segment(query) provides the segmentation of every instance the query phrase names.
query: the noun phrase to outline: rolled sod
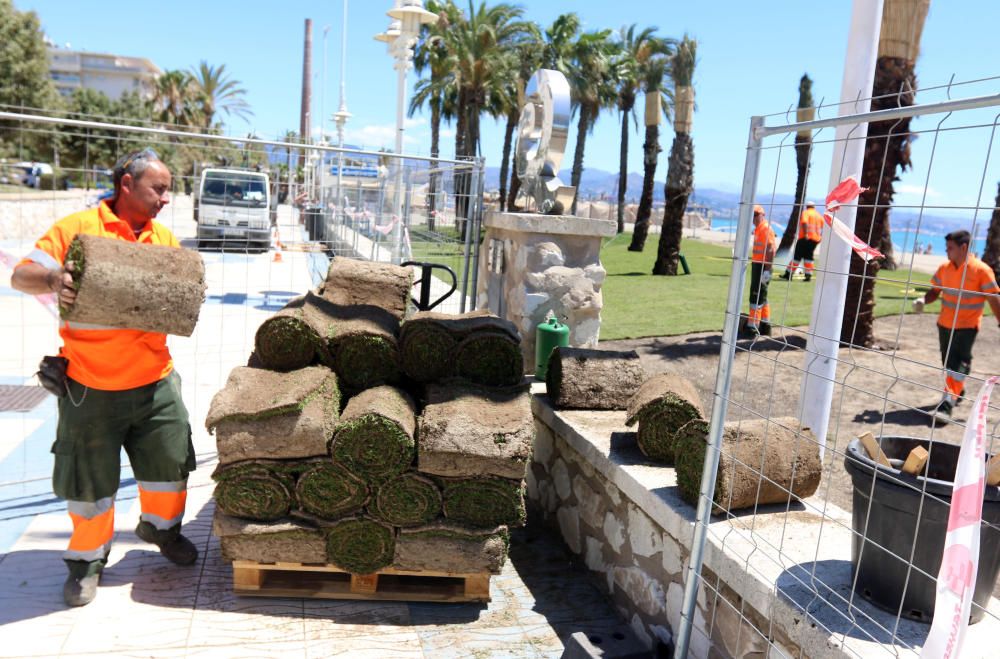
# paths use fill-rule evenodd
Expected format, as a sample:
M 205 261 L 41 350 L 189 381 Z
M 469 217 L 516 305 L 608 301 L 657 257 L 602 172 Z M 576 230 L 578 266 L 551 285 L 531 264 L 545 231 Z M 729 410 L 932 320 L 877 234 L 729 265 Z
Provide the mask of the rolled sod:
M 295 483 L 295 496 L 300 509 L 321 518 L 331 520 L 360 511 L 369 501 L 369 491 L 366 483 L 341 466 L 328 460 L 322 460 L 314 463 L 303 470 Z
M 294 503 L 293 491 L 295 477 L 282 466 L 255 462 L 251 462 L 227 467 L 219 466 L 212 476 L 217 482 L 214 494 L 217 507 L 226 514 L 247 519 L 262 521 L 271 521 L 287 516 Z
M 412 379 L 420 383 L 436 382 L 448 376 L 453 372 L 455 350 L 459 342 L 446 327 L 434 322 L 426 322 L 415 319 L 422 314 L 418 312 L 413 319 L 407 321 L 402 325 L 399 346 L 402 370 Z
M 406 313 L 409 304 L 413 279 L 412 268 L 377 262 L 351 259 L 342 257 L 334 257 L 330 263 L 326 277 L 317 292 L 322 297 L 332 303 L 341 306 L 374 306 L 389 312 L 398 320 L 402 320 Z
M 325 366 L 313 366 L 286 373 L 246 367 L 236 367 L 231 372 L 226 386 L 215 395 L 206 418 L 206 427 L 215 433 L 219 463 L 224 464 L 256 459 L 306 458 L 326 454 L 330 436 L 339 418 L 340 393 L 335 374 Z
M 428 523 L 440 514 L 442 507 L 442 494 L 436 483 L 430 479 L 413 472 L 407 472 L 380 486 L 376 492 L 374 505 L 370 507 L 369 512 L 378 519 L 388 524 L 399 527 L 417 526 Z
M 622 410 L 627 408 L 630 399 L 638 390 L 647 377 L 636 351 L 613 351 L 563 347 L 555 347 L 551 354 L 546 375 L 546 390 L 549 398 L 555 408 L 568 409 Z
M 646 380 L 628 403 L 626 425 L 632 426 L 638 423 L 637 441 L 643 454 L 655 460 L 672 464 L 675 459 L 675 435 L 680 428 L 691 421 L 705 418 L 695 386 L 681 376 L 669 373 L 660 373 Z
M 430 385 L 427 389 L 427 403 L 419 420 L 418 470 L 424 473 L 450 477 L 494 476 L 517 480 L 524 478 L 526 467 L 531 458 L 534 438 L 534 420 L 531 410 L 530 393 L 523 389 L 496 390 L 469 385 L 457 386 Z
M 153 245 L 84 234 L 78 234 L 70 244 L 65 260 L 74 263 L 72 275 L 76 290 L 76 300 L 70 308 L 60 307 L 61 316 L 65 321 L 186 336 L 193 333 L 205 295 L 206 288 L 204 263 L 198 252 L 162 245 Z
M 450 572 L 455 573 L 478 573 L 487 572 L 498 575 L 506 561 L 509 545 L 509 532 L 504 526 L 483 530 L 476 530 L 456 525 L 438 523 L 421 527 L 401 529 L 396 539 L 394 567 L 401 570 Z
M 287 371 L 299 369 L 319 361 L 328 361 L 326 338 L 329 333 L 330 320 L 326 311 L 329 305 L 312 293 L 289 300 L 284 307 L 262 323 L 255 334 L 254 356 L 263 367 L 274 370 Z
M 399 331 L 398 321 L 386 311 L 373 307 L 338 307 L 333 313 L 327 336 L 327 349 L 331 359 L 330 364 L 337 373 L 344 388 L 353 391 L 360 391 L 384 384 L 391 384 L 399 381 L 401 374 L 397 335 Z
M 485 384 L 491 379 L 511 384 L 519 382 L 523 374 L 523 359 L 518 351 L 516 359 L 521 365 L 516 379 L 509 375 L 515 357 L 511 353 L 507 341 L 513 342 L 515 349 L 519 350 L 520 336 L 512 322 L 496 317 L 483 309 L 458 315 L 435 312 L 417 312 L 405 321 L 400 330 L 400 353 L 403 370 L 409 378 L 422 383 L 437 382 L 454 377 L 466 377 Z M 479 335 L 488 335 L 481 343 L 466 344 L 465 357 L 459 361 L 456 354 L 459 344 Z M 489 350 L 493 355 L 484 360 L 474 352 L 477 346 Z M 464 374 L 458 373 L 461 362 Z
M 412 464 L 415 454 L 416 405 L 407 393 L 394 387 L 385 385 L 363 391 L 350 399 L 333 434 L 330 446 L 330 454 L 335 461 L 369 483 L 380 484 L 404 472 Z
M 327 557 L 329 562 L 353 574 L 370 574 L 393 563 L 395 550 L 395 532 L 391 527 L 366 517 L 356 517 L 340 521 L 327 528 Z
M 522 526 L 526 519 L 523 482 L 498 478 L 484 478 L 450 479 L 441 478 L 443 493 L 443 514 L 450 521 L 481 528 L 490 528 L 502 525 L 513 526 Z
M 814 435 L 807 429 L 796 431 L 800 426 L 798 419 L 787 417 L 768 420 L 760 419 L 728 423 L 724 426 L 719 466 L 713 500 L 713 515 L 768 504 L 781 504 L 811 496 L 819 486 L 822 470 L 818 444 Z M 676 469 L 678 486 L 684 499 L 693 505 L 697 505 L 705 456 L 707 451 L 707 435 L 701 432 L 705 425 L 685 427 L 678 437 Z
M 455 373 L 458 377 L 477 384 L 500 387 L 514 385 L 522 381 L 524 376 L 524 363 L 519 340 L 512 339 L 508 334 L 501 332 L 483 331 L 469 335 L 459 343 L 454 357 Z
M 241 560 L 265 563 L 280 562 L 323 564 L 327 562 L 325 535 L 321 530 L 293 520 L 285 519 L 267 523 L 254 522 L 230 516 L 216 508 L 213 520 L 213 535 L 220 538 L 222 557 L 226 561 Z

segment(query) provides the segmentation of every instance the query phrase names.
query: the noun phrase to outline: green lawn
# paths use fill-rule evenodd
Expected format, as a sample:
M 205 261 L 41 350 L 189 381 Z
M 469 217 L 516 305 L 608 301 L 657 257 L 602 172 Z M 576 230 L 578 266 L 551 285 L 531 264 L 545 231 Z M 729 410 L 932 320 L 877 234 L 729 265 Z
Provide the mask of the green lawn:
M 682 334 L 699 331 L 719 331 L 722 327 L 732 265 L 731 248 L 690 240 L 684 240 L 682 251 L 692 271 L 692 275 L 672 277 L 650 275 L 655 258 L 657 236 L 651 236 L 643 253 L 628 252 L 631 234 L 622 234 L 604 244 L 600 258 L 608 273 L 603 290 L 601 339 L 619 339 Z M 808 324 L 816 279 L 809 284 L 797 279 L 790 283 L 776 278 L 769 288 L 772 322 L 792 326 Z M 908 271 L 898 270 L 893 272 L 881 272 L 876 287 L 876 316 L 882 316 L 908 312 L 913 293 L 904 300 Z M 925 290 L 930 277 L 922 273 L 913 273 L 912 281 L 918 291 Z M 776 275 L 784 271 L 784 266 L 774 268 Z M 748 308 L 745 291 L 742 309 Z

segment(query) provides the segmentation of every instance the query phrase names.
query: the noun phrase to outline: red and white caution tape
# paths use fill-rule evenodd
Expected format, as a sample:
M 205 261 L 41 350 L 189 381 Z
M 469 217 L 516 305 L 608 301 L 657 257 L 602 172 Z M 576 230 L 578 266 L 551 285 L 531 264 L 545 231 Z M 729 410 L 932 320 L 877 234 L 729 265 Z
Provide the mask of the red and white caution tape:
M 374 230 L 383 235 L 388 235 L 399 221 L 399 217 L 395 215 L 392 215 L 390 221 L 388 224 L 381 225 L 377 224 L 374 225 Z
M 826 211 L 823 216 L 826 223 L 832 230 L 836 236 L 848 244 L 856 254 L 867 262 L 872 259 L 884 257 L 882 253 L 856 236 L 849 227 L 834 216 L 834 214 L 842 204 L 852 201 L 860 195 L 865 189 L 861 188 L 856 178 L 852 176 L 840 182 L 826 197 Z
M 991 391 L 1000 377 L 994 376 L 987 379 L 977 397 L 973 408 L 974 416 L 966 426 L 955 475 L 942 562 L 937 578 L 934 618 L 920 657 L 939 659 L 948 659 L 960 656 L 969 620 L 979 561 L 981 519 L 985 489 L 985 463 L 986 419 Z

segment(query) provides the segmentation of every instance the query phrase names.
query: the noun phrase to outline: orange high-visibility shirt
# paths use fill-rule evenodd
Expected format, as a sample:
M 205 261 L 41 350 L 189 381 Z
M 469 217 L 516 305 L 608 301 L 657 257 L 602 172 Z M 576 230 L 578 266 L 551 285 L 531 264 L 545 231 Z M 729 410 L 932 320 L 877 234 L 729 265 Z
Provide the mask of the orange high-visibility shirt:
M 172 359 L 166 344 L 166 334 L 62 321 L 60 335 L 64 343 L 61 354 L 69 360 L 67 375 L 85 386 L 112 391 L 134 388 L 155 382 L 169 375 L 173 367 Z M 142 243 L 180 247 L 179 242 L 169 229 L 157 222 L 149 221 L 137 238 L 128 222 L 118 218 L 103 200 L 98 207 L 73 214 L 58 221 L 36 243 L 35 248 L 21 263 L 34 262 L 51 269 L 62 265 L 71 242 L 77 234 L 86 234 Z
M 770 243 L 772 251 L 776 249 L 776 237 L 767 220 L 762 220 L 754 230 L 753 239 L 752 261 L 758 263 L 766 263 L 765 258 L 767 246 Z
M 822 227 L 824 222 L 823 217 L 815 208 L 808 208 L 800 214 L 798 229 L 798 238 L 820 242 L 822 234 Z
M 931 279 L 932 285 L 941 291 L 941 299 L 942 305 L 938 320 L 939 325 L 946 328 L 966 329 L 971 328 L 979 329 L 986 299 L 985 294 L 997 294 L 1000 290 L 991 268 L 978 258 L 970 255 L 965 265 L 957 268 L 950 260 L 941 265 Z

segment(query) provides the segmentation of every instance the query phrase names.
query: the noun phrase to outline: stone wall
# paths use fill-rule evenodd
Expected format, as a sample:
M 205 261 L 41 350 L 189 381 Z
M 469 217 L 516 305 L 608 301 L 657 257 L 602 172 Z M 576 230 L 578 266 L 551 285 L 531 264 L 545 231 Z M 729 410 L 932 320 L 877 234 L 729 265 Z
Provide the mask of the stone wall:
M 754 658 L 789 657 L 884 657 L 921 647 L 929 626 L 896 618 L 851 593 L 850 547 L 853 534 L 850 514 L 822 499 L 810 500 L 743 517 L 716 518 L 709 524 L 689 656 Z M 584 561 L 632 629 L 651 648 L 670 644 L 679 626 L 686 572 L 694 536 L 695 510 L 680 498 L 673 468 L 649 462 L 635 446 L 634 434 L 624 426 L 624 411 L 564 411 L 551 408 L 541 383 L 535 383 L 533 401 L 536 431 L 534 456 L 527 475 L 528 498 L 544 519 L 558 528 L 568 547 Z M 1000 632 L 1000 603 L 993 599 L 986 619 L 969 628 L 966 647 L 990 647 L 988 639 Z

